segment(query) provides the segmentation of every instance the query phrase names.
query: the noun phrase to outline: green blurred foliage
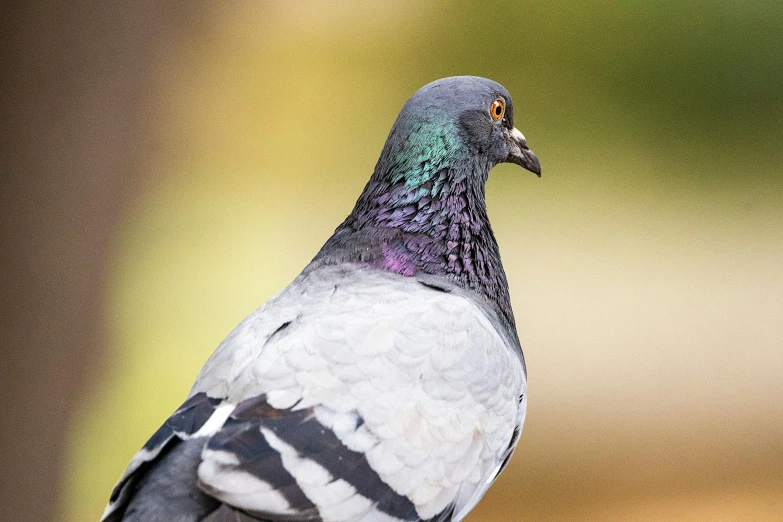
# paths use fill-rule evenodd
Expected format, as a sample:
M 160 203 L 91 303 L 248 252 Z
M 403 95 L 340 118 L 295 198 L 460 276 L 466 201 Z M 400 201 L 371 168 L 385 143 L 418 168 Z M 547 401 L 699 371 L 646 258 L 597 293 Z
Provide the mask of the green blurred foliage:
M 96 520 L 113 484 L 134 452 L 184 398 L 202 363 L 236 322 L 292 280 L 349 210 L 368 177 L 398 109 L 419 86 L 442 76 L 472 73 L 502 82 L 514 96 L 517 124 L 543 162 L 544 177 L 539 181 L 508 165 L 496 168 L 488 185 L 488 204 L 504 257 L 531 374 L 531 407 L 519 457 L 471 520 L 633 516 L 663 519 L 702 506 L 762 518 L 753 505 L 779 506 L 781 475 L 768 461 L 781 450 L 768 436 L 750 450 L 746 442 L 781 426 L 772 416 L 780 411 L 781 329 L 770 322 L 781 310 L 783 235 L 783 125 L 783 2 L 660 2 L 284 3 L 226 3 L 202 5 L 210 11 L 201 24 L 172 35 L 160 54 L 151 102 L 159 119 L 149 143 L 159 151 L 147 169 L 152 179 L 129 210 L 115 241 L 109 273 L 105 318 L 111 356 L 74 420 L 62 507 L 63 520 Z M 720 476 L 762 478 L 762 484 L 726 509 Z M 658 495 L 668 501 L 646 511 L 632 507 L 639 496 Z M 684 470 L 670 467 L 678 451 L 696 456 Z M 486 504 L 495 502 L 495 510 L 519 502 L 515 515 L 500 515 Z M 719 430 L 713 451 L 702 449 L 709 430 Z M 743 367 L 733 350 L 737 340 L 746 341 Z M 725 407 L 744 411 L 727 420 Z M 697 501 L 687 503 L 692 487 L 698 487 Z

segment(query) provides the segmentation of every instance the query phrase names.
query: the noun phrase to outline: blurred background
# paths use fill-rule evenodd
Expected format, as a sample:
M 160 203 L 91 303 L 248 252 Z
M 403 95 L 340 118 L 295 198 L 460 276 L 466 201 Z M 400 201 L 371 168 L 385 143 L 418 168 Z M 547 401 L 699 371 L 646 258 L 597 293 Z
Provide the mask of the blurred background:
M 783 516 L 783 2 L 670 2 L 541 2 L 205 3 L 6 4 L 2 9 L 2 147 L 0 189 L 2 345 L 2 518 L 8 520 L 97 521 L 111 489 L 135 451 L 186 396 L 194 377 L 217 344 L 243 317 L 291 281 L 350 210 L 368 177 L 399 109 L 417 88 L 439 77 L 470 73 L 503 83 L 514 96 L 516 122 L 543 164 L 542 180 L 513 166 L 497 166 L 487 186 L 488 209 L 502 251 L 529 371 L 529 407 L 525 429 L 511 465 L 467 520 L 776 520 Z

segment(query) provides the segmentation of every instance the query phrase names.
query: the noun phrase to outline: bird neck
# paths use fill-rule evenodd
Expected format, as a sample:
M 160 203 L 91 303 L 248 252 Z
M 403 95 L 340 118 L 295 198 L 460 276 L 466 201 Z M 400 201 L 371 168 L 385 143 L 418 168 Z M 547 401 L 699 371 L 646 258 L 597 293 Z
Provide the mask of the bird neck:
M 471 158 L 459 161 L 417 162 L 412 165 L 389 160 L 382 155 L 374 173 L 352 212 L 335 232 L 315 259 L 331 263 L 344 262 L 359 262 L 373 267 L 407 276 L 426 274 L 443 277 L 461 287 L 477 293 L 513 328 L 514 324 L 506 276 L 501 263 L 499 249 L 486 213 L 484 185 L 491 165 Z

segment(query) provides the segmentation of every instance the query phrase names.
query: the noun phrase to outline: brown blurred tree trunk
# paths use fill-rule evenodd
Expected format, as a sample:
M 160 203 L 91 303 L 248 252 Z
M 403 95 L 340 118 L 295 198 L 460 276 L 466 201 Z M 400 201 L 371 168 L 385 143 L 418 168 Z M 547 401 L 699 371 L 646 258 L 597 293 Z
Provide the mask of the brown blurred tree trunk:
M 152 120 L 148 110 L 155 67 L 163 65 L 155 57 L 166 35 L 192 22 L 191 8 L 150 3 L 60 4 L 21 4 L 2 7 L 0 54 L 2 95 L 0 147 L 0 323 L 2 403 L 1 409 L 0 503 L 3 520 L 52 520 L 70 415 L 93 370 L 104 362 L 101 325 L 105 258 L 123 203 L 139 184 L 142 166 L 154 145 L 147 136 Z

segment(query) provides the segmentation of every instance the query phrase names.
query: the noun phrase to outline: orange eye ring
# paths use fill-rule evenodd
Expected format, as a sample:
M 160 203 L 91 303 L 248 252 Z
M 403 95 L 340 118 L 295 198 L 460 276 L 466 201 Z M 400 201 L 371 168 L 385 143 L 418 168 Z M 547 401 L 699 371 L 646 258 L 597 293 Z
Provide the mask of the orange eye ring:
M 490 116 L 494 121 L 498 121 L 502 119 L 504 115 L 505 111 L 505 103 L 502 98 L 498 98 L 493 101 L 490 107 Z

